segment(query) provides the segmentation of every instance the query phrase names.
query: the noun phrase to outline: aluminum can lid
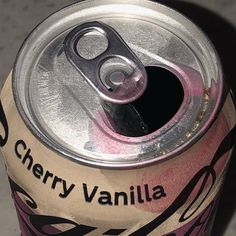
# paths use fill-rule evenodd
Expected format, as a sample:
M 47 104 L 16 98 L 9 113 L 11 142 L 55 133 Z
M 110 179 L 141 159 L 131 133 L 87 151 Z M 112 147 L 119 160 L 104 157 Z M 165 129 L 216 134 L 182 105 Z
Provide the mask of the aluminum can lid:
M 34 30 L 24 43 L 18 55 L 13 74 L 13 88 L 14 96 L 18 109 L 26 124 L 37 137 L 45 144 L 66 158 L 80 163 L 97 167 L 120 168 L 127 168 L 142 167 L 160 161 L 168 160 L 189 147 L 201 137 L 211 125 L 220 109 L 223 91 L 223 82 L 221 65 L 213 46 L 199 28 L 182 15 L 167 7 L 154 2 L 143 0 L 132 0 L 128 1 L 120 0 L 88 0 L 72 5 L 52 15 L 38 26 Z M 104 103 L 96 90 L 84 79 L 84 75 L 71 64 L 65 52 L 65 39 L 74 28 L 89 22 L 99 22 L 114 29 L 145 68 L 156 67 L 165 69 L 176 76 L 183 89 L 183 98 L 177 111 L 165 124 L 143 135 L 125 135 L 116 131 L 104 111 Z M 107 50 L 112 43 L 106 35 L 91 30 L 78 40 L 76 46 L 80 54 L 88 63 Z M 118 85 L 122 76 L 116 66 L 125 67 L 119 59 L 115 58 L 115 60 L 106 62 L 105 66 L 97 68 L 92 66 L 91 70 L 96 71 L 102 69 L 106 72 L 106 68 L 113 68 L 112 78 Z M 159 103 L 169 106 L 171 94 L 171 89 L 167 87 L 164 92 L 168 96 L 161 101 L 158 97 L 145 104 L 154 114 L 161 114 Z M 119 105 L 114 105 L 117 112 L 123 112 L 123 116 L 127 113 L 132 112 L 133 108 L 129 106 L 122 110 Z M 153 80 L 157 81 L 161 78 L 148 75 L 148 83 Z M 113 106 L 107 109 L 112 112 Z M 155 86 L 151 85 L 155 92 Z

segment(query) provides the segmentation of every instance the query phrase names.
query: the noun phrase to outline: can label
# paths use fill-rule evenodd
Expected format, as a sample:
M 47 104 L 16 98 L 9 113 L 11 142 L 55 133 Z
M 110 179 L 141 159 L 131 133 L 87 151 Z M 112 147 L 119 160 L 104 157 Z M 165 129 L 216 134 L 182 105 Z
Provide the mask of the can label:
M 23 235 L 137 235 L 204 235 L 207 231 L 212 218 L 233 145 L 234 128 L 234 115 L 231 98 L 229 96 L 218 117 L 212 126 L 201 139 L 186 151 L 172 159 L 152 166 L 137 169 L 123 170 L 102 169 L 84 166 L 64 158 L 44 145 L 29 131 L 18 112 L 13 97 L 10 75 L 2 91 L 0 109 L 0 144 L 5 160 L 10 183 L 19 219 L 21 230 Z

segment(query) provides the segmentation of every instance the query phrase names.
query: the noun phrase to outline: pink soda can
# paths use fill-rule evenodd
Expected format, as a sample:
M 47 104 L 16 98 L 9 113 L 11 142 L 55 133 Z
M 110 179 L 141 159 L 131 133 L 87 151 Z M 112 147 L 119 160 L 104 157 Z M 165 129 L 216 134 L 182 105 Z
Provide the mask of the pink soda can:
M 33 30 L 19 51 L 13 70 L 6 81 L 1 93 L 0 116 L 0 144 L 5 162 L 22 236 L 48 236 L 52 235 L 73 236 L 127 235 L 132 236 L 158 235 L 173 236 L 197 236 L 210 235 L 218 200 L 233 147 L 235 130 L 235 109 L 230 91 L 225 84 L 220 61 L 214 48 L 202 31 L 184 16 L 169 8 L 152 1 L 142 0 L 88 0 L 76 3 L 53 14 Z

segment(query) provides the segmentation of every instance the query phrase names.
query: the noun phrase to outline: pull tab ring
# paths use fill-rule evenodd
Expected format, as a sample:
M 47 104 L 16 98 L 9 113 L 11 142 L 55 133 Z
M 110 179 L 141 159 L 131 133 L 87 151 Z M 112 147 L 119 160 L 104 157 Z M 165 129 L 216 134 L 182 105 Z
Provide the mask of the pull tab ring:
M 96 22 L 89 22 L 81 25 L 73 29 L 66 37 L 64 43 L 64 50 L 68 60 L 98 94 L 100 98 L 111 103 L 124 104 L 132 102 L 140 97 L 147 87 L 147 77 L 145 69 L 142 63 L 128 46 L 117 32 L 111 27 L 103 23 L 94 21 Z M 92 59 L 86 59 L 82 57 L 78 51 L 77 46 L 78 41 L 85 35 L 91 32 L 98 32 L 106 37 L 108 41 L 107 49 L 103 53 Z M 123 67 L 119 68 L 120 65 L 112 66 L 106 78 L 102 78 L 101 73 L 101 69 L 105 63 L 114 59 L 118 59 L 122 61 Z M 123 68 L 125 67 L 129 68 L 128 72 Z

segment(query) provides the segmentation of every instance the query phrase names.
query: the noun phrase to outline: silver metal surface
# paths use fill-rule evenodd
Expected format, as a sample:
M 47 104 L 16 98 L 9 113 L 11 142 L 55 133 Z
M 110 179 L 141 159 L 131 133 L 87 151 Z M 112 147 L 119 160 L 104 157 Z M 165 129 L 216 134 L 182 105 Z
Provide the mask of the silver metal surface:
M 114 103 L 118 103 L 120 104 L 132 102 L 140 97 L 146 89 L 147 83 L 147 75 L 144 67 L 137 57 L 133 53 L 119 35 L 110 26 L 97 22 L 88 22 L 73 29 L 67 36 L 64 43 L 64 50 L 68 60 L 81 74 L 98 94 L 101 99 Z M 104 41 L 108 41 L 108 45 L 104 52 L 99 53 L 94 59 L 91 55 L 98 49 L 92 47 L 89 54 L 91 59 L 87 59 L 80 55 L 80 51 L 77 47 L 77 43 L 87 34 L 95 33 L 97 32 L 104 36 Z M 118 59 L 124 63 L 114 64 L 108 62 Z M 102 69 L 107 64 L 111 65 L 107 67 L 105 74 Z M 81 44 L 81 48 L 85 48 L 85 45 Z
M 107 167 L 137 167 L 163 160 L 174 156 L 196 141 L 212 123 L 218 111 L 222 95 L 223 84 L 221 67 L 214 49 L 201 31 L 188 20 L 181 15 L 166 7 L 149 1 L 98 0 L 82 2 L 58 12 L 49 18 L 34 31 L 25 43 L 20 52 L 14 69 L 13 84 L 15 98 L 19 110 L 26 123 L 35 135 L 47 145 L 71 159 L 86 164 Z M 91 21 L 97 21 L 102 22 L 114 28 L 144 65 L 163 67 L 175 74 L 182 84 L 184 91 L 184 97 L 182 105 L 174 117 L 164 126 L 151 134 L 140 137 L 128 137 L 118 134 L 111 129 L 104 115 L 99 96 L 84 80 L 81 75 L 68 61 L 63 49 L 63 43 L 67 34 L 76 26 Z M 153 112 L 159 112 L 153 100 Z

